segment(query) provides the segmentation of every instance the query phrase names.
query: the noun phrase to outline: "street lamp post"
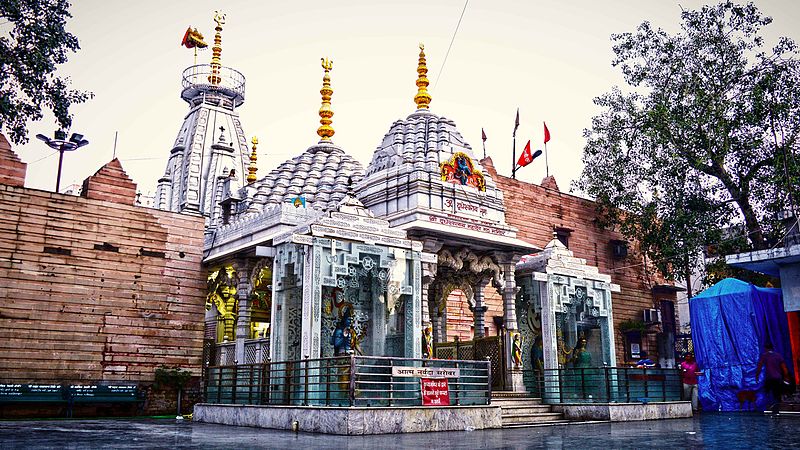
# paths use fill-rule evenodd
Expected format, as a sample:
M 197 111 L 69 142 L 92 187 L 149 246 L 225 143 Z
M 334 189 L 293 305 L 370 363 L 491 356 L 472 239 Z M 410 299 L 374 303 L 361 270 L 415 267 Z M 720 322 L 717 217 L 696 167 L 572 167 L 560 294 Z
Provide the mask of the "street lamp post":
M 63 160 L 64 153 L 68 151 L 73 151 L 88 144 L 88 140 L 83 139 L 84 135 L 77 133 L 73 133 L 68 141 L 66 138 L 67 133 L 63 130 L 59 130 L 54 133 L 54 138 L 52 139 L 42 134 L 37 134 L 36 137 L 44 142 L 53 149 L 59 151 L 59 160 L 57 173 L 56 188 L 57 194 L 60 190 L 60 182 Z

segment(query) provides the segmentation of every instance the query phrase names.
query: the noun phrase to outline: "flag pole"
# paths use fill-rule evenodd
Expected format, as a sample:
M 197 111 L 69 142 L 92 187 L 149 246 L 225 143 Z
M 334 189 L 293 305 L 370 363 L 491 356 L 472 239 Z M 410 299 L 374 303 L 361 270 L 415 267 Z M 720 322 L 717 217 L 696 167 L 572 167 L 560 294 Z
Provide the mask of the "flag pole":
M 515 174 L 517 165 L 516 162 L 516 132 L 519 125 L 519 108 L 517 108 L 515 120 L 515 124 L 514 129 L 512 135 L 512 179 L 515 179 Z
M 482 130 L 481 138 L 482 136 L 483 154 L 483 159 L 487 158 L 486 157 L 486 153 L 485 144 L 487 138 L 485 132 L 483 128 L 482 128 L 481 132 Z
M 516 150 L 515 139 L 515 135 L 516 129 L 515 131 L 512 138 L 513 145 L 512 158 L 512 179 L 515 179 L 516 163 Z
M 546 160 L 546 176 L 549 177 L 549 161 L 547 147 L 547 143 L 550 139 L 550 133 L 548 128 L 545 121 L 544 123 L 543 121 L 544 131 L 544 140 L 543 138 L 545 156 Z
M 546 142 L 545 141 L 544 146 L 546 161 L 546 176 L 549 177 L 549 168 L 548 155 Z

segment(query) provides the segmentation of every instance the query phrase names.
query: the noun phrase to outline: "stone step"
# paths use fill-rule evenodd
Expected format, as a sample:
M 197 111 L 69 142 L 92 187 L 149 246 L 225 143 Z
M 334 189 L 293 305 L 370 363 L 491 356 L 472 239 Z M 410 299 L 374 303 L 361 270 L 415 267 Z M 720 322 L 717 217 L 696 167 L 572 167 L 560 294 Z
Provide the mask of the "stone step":
M 512 406 L 503 405 L 501 406 L 502 414 L 515 414 L 536 413 L 551 412 L 552 410 L 551 405 L 534 404 L 526 405 L 510 405 Z M 494 404 L 493 404 L 493 406 L 499 406 Z
M 529 398 L 529 394 L 525 392 L 509 391 L 492 391 L 492 398 Z
M 559 420 L 563 420 L 563 413 L 533 413 L 527 414 L 502 415 L 502 425 L 512 424 L 527 423 L 529 424 L 536 423 L 552 422 Z
M 493 397 L 490 402 L 494 405 L 506 405 L 529 404 L 542 404 L 541 398 L 528 397 L 522 398 L 497 398 Z

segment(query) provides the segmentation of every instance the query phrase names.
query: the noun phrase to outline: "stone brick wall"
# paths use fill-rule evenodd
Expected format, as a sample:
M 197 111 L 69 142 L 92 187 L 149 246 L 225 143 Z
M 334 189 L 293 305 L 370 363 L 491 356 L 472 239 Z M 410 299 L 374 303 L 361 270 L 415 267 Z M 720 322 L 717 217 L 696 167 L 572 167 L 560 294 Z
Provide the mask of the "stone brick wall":
M 185 368 L 199 376 L 201 367 L 205 289 L 205 273 L 201 265 L 204 218 L 134 206 L 135 187 L 115 159 L 84 183 L 83 198 L 0 183 L 0 349 L 0 382 L 65 382 L 128 381 L 146 384 L 154 381 L 154 369 L 161 365 Z M 0 153 L 0 167 L 7 163 Z
M 12 150 L 10 144 L 4 135 L 0 134 L 0 161 L 3 161 L 0 165 L 0 184 L 22 187 L 24 184 L 27 165 L 21 161 L 17 155 Z
M 615 325 L 626 319 L 642 320 L 643 309 L 656 308 L 656 301 L 664 299 L 674 301 L 674 293 L 654 295 L 651 287 L 664 281 L 650 271 L 646 270 L 641 257 L 636 251 L 635 244 L 629 244 L 629 256 L 623 259 L 615 259 L 612 254 L 611 240 L 624 240 L 621 234 L 597 226 L 595 221 L 596 215 L 594 202 L 564 193 L 559 191 L 555 179 L 551 176 L 543 183 L 546 187 L 528 183 L 497 175 L 490 157 L 480 162 L 504 192 L 507 222 L 518 229 L 517 238 L 543 248 L 552 239 L 554 227 L 569 230 L 569 248 L 577 257 L 586 259 L 588 264 L 597 266 L 601 273 L 610 274 L 613 282 L 621 285 L 621 292 L 612 295 L 614 321 Z M 448 301 L 448 341 L 457 334 L 460 339 L 471 338 L 472 315 L 459 315 L 458 303 L 462 294 L 454 293 Z M 498 331 L 492 321 L 492 316 L 502 316 L 502 300 L 496 290 L 489 286 L 485 289 L 485 300 L 488 310 L 485 315 L 489 335 L 496 335 Z M 658 351 L 654 333 L 647 335 L 642 345 L 653 359 L 657 359 Z M 618 364 L 624 364 L 624 345 L 621 333 L 615 334 Z M 455 317 L 465 317 L 459 321 Z

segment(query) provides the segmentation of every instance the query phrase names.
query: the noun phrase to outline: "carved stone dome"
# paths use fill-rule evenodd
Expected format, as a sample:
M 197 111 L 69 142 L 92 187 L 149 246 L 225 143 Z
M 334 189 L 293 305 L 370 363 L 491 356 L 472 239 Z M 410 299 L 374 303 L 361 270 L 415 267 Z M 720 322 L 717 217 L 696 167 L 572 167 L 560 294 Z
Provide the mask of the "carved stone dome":
M 299 195 L 306 195 L 306 207 L 320 210 L 326 210 L 335 206 L 343 199 L 347 189 L 347 180 L 352 177 L 352 183 L 360 182 L 364 176 L 364 170 L 361 164 L 341 149 L 331 143 L 321 143 L 307 149 L 304 153 L 284 162 L 264 177 L 254 183 L 253 188 L 258 192 L 271 194 L 254 196 L 250 210 L 263 211 L 270 209 L 284 202 L 291 202 Z

